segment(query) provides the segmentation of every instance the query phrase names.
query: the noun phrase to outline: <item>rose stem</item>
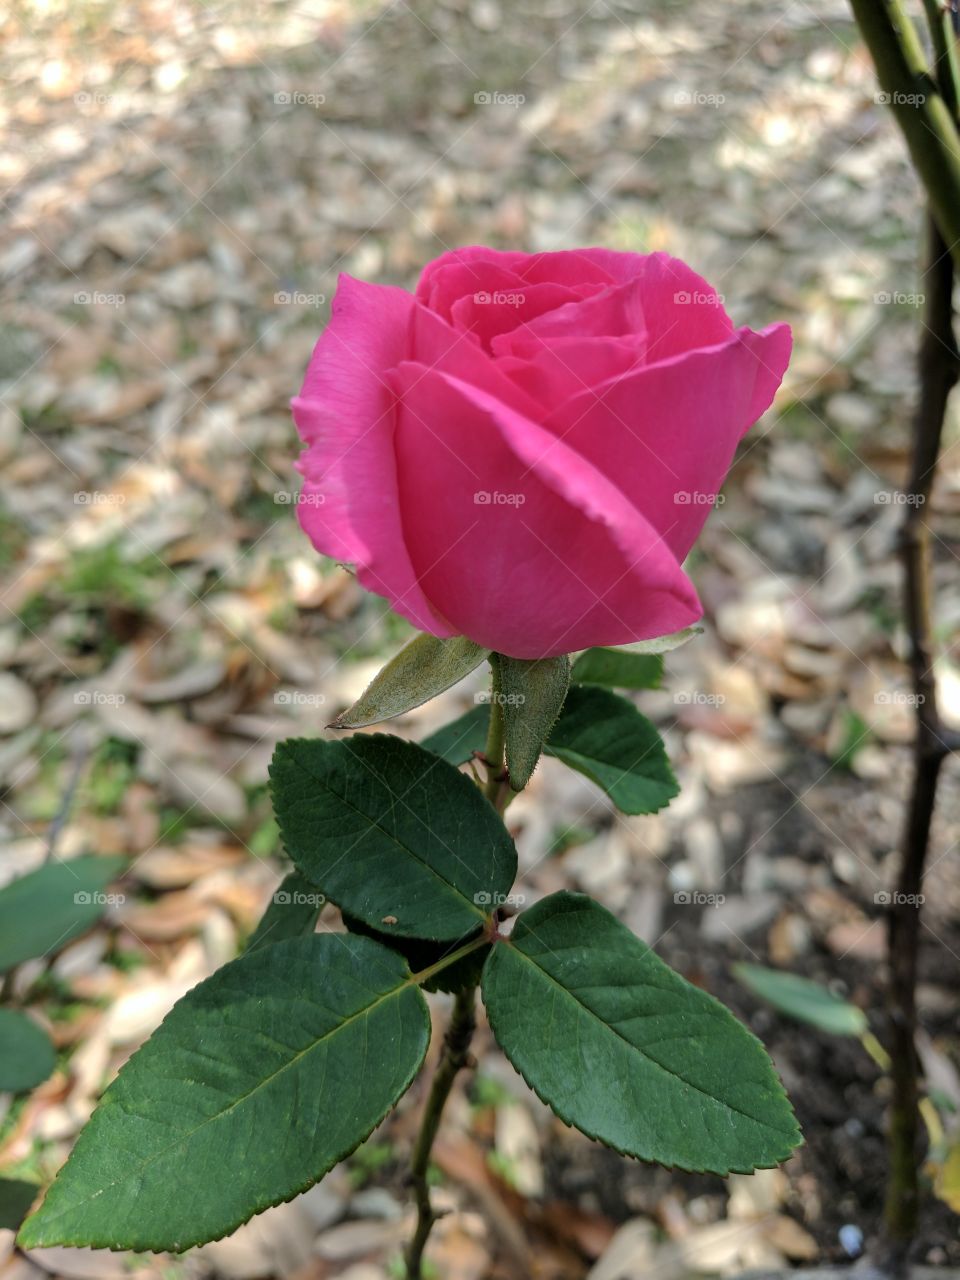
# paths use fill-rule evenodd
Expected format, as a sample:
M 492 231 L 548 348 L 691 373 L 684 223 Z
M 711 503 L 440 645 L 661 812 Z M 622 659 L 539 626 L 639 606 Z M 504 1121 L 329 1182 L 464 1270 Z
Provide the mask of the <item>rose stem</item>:
M 446 1103 L 457 1075 L 469 1060 L 469 1048 L 476 1025 L 475 1010 L 476 983 L 457 993 L 451 1018 L 445 1034 L 439 1063 L 430 1089 L 413 1154 L 411 1166 L 414 1195 L 418 1216 L 416 1228 L 406 1252 L 406 1280 L 423 1280 L 422 1261 L 427 1239 L 438 1216 L 432 1208 L 428 1179 L 431 1153 Z M 504 725 L 499 664 L 496 655 L 491 655 L 492 680 L 490 725 L 484 755 L 487 771 L 485 794 L 500 812 L 507 789 L 503 787 L 504 759 Z

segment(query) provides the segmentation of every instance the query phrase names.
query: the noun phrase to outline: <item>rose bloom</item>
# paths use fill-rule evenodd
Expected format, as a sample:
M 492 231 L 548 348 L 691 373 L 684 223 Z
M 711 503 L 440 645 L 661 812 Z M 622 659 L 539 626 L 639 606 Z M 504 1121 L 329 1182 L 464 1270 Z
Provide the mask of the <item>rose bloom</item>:
M 319 552 L 355 565 L 358 579 L 417 627 L 440 637 L 462 635 L 511 657 L 540 658 L 599 645 L 615 645 L 670 633 L 697 621 L 703 610 L 682 565 L 710 511 L 743 434 L 770 405 L 791 356 L 791 330 L 782 323 L 763 329 L 735 328 L 715 291 L 683 262 L 661 253 L 642 255 L 595 248 L 535 255 L 473 247 L 446 253 L 426 266 L 414 293 L 341 276 L 328 325 L 315 349 L 292 414 L 307 447 L 298 464 L 305 479 L 298 509 L 301 524 Z

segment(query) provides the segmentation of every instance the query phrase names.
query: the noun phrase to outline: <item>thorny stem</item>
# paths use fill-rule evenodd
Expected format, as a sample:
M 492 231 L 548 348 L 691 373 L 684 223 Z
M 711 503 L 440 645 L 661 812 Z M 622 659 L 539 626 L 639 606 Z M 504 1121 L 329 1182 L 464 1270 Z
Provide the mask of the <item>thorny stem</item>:
M 923 331 L 918 355 L 919 399 L 914 425 L 911 472 L 906 493 L 907 513 L 901 534 L 906 620 L 917 729 L 913 754 L 913 782 L 903 837 L 903 853 L 896 892 L 889 916 L 888 941 L 890 967 L 889 1013 L 893 1087 L 889 1140 L 890 1164 L 885 1212 L 887 1264 L 896 1275 L 905 1272 L 918 1218 L 919 1088 L 915 1040 L 917 1027 L 916 992 L 921 893 L 940 768 L 947 754 L 957 748 L 957 735 L 944 728 L 938 710 L 933 663 L 932 593 L 930 535 L 924 511 L 935 477 L 948 398 L 960 372 L 960 361 L 953 326 L 954 262 L 931 211 L 928 221 L 924 290 Z
M 439 1063 L 430 1089 L 413 1154 L 411 1168 L 415 1202 L 417 1209 L 417 1224 L 405 1256 L 407 1280 L 423 1280 L 423 1253 L 433 1225 L 439 1216 L 432 1207 L 428 1179 L 431 1154 L 446 1103 L 459 1071 L 470 1062 L 469 1048 L 476 1025 L 475 1014 L 476 985 L 472 985 L 457 993 L 449 1025 L 445 1034 Z M 499 664 L 494 656 L 490 661 L 493 671 L 490 725 L 484 755 L 487 772 L 484 793 L 501 813 L 510 790 L 505 784 L 504 745 L 504 725 Z
M 418 1216 L 417 1225 L 406 1254 L 406 1268 L 408 1280 L 423 1280 L 422 1264 L 423 1254 L 431 1229 L 438 1216 L 431 1204 L 428 1176 L 432 1147 L 438 1131 L 444 1107 L 458 1073 L 468 1060 L 469 1047 L 475 1027 L 475 986 L 470 986 L 457 994 L 451 1019 L 445 1035 L 440 1061 L 431 1086 L 412 1159 L 412 1179 Z

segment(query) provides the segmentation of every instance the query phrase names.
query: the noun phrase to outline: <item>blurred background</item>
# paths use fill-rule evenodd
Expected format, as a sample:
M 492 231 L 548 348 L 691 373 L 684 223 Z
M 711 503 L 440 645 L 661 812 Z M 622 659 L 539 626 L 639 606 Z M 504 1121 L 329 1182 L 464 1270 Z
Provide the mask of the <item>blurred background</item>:
M 2 997 L 30 1009 L 58 1045 L 57 1071 L 33 1094 L 0 1095 L 0 1176 L 45 1182 L 61 1164 L 106 1082 L 180 995 L 238 952 L 284 869 L 265 783 L 276 740 L 321 732 L 411 632 L 343 569 L 314 555 L 295 520 L 297 438 L 287 411 L 341 273 L 412 286 L 424 261 L 460 244 L 546 250 L 593 244 L 680 255 L 719 289 L 736 324 L 792 323 L 796 355 L 775 406 L 751 434 L 689 567 L 706 606 L 705 635 L 667 657 L 664 685 L 639 700 L 665 734 L 683 793 L 662 815 L 624 818 L 591 783 L 548 759 L 509 812 L 528 900 L 565 886 L 594 893 L 683 974 L 729 1003 L 769 1046 L 799 1114 L 807 1144 L 783 1169 L 727 1182 L 630 1163 L 564 1127 L 532 1096 L 481 1029 L 477 1070 L 454 1095 L 436 1154 L 440 1222 L 431 1255 L 442 1280 L 675 1277 L 850 1260 L 877 1229 L 882 1198 L 885 1077 L 860 1044 L 790 1023 L 736 982 L 734 961 L 771 964 L 827 982 L 881 1026 L 885 915 L 907 782 L 911 710 L 904 670 L 896 541 L 918 326 L 920 201 L 905 155 L 842 0 L 631 0 L 518 0 L 328 0 L 14 3 L 2 21 L 0 286 L 0 886 L 54 858 L 120 854 L 129 861 L 93 931 L 17 968 Z M 1 1280 L 199 1277 L 388 1280 L 410 1224 L 403 1174 L 422 1099 L 422 1081 L 367 1144 L 304 1197 L 181 1259 L 46 1249 L 24 1257 L 0 1229 Z M 955 762 L 946 764 L 927 891 L 920 988 L 924 1065 L 946 1103 L 959 1110 L 960 794 Z M 960 619 L 960 457 L 954 416 L 933 507 L 943 714 L 960 727 L 960 672 L 950 657 Z M 960 1263 L 956 1216 L 934 1199 L 924 1217 L 921 1260 Z M 480 675 L 395 726 L 419 737 L 470 706 Z M 320 927 L 341 927 L 329 906 Z

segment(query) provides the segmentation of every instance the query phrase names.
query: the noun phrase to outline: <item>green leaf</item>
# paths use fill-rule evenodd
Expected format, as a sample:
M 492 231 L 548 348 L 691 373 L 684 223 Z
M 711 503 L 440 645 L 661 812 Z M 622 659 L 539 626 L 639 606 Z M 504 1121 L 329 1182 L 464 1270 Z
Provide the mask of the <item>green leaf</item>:
M 733 966 L 734 975 L 751 991 L 767 1001 L 787 1016 L 812 1025 L 826 1032 L 846 1036 L 860 1037 L 867 1030 L 868 1022 L 863 1010 L 837 996 L 824 986 L 798 975 L 751 964 L 739 963 Z
M 530 779 L 543 750 L 545 742 L 560 713 L 570 682 L 570 664 L 568 655 L 539 660 L 518 659 L 497 654 L 496 659 L 500 674 L 500 692 L 504 719 L 506 760 L 511 789 L 520 792 Z
M 421 988 L 431 991 L 455 992 L 478 983 L 483 964 L 490 948 L 489 944 L 479 946 L 468 954 L 445 964 L 455 951 L 460 949 L 460 944 L 441 943 L 413 938 L 405 938 L 372 928 L 347 912 L 342 912 L 343 922 L 350 932 L 369 937 L 395 951 L 405 959 L 414 974 L 422 975 L 423 971 L 437 969 L 432 976 L 421 980 Z M 472 936 L 462 941 L 462 946 L 481 938 L 482 930 L 478 929 Z
M 422 740 L 420 746 L 438 755 L 449 763 L 455 765 L 463 764 L 472 758 L 475 752 L 483 752 L 486 745 L 490 714 L 489 702 L 474 707 L 455 720 L 437 730 Z
M 655 726 L 627 699 L 597 686 L 573 686 L 568 694 L 562 715 L 550 736 L 547 751 L 601 786 L 620 810 L 630 814 L 648 814 L 663 808 L 679 791 L 663 742 Z
M 126 867 L 126 860 L 119 857 L 84 856 L 63 862 L 49 862 L 0 890 L 0 973 L 25 961 L 58 950 L 91 927 L 104 911 L 103 890 Z
M 724 1006 L 677 975 L 604 908 L 583 895 L 558 892 L 519 916 L 510 938 L 496 943 L 483 972 L 482 992 L 494 1034 L 510 1061 L 534 1090 L 566 1122 L 628 1155 L 688 1170 L 724 1174 L 770 1167 L 786 1159 L 801 1139 L 789 1102 L 762 1045 Z
M 186 995 L 112 1083 L 42 1204 L 21 1228 L 20 1243 L 26 1248 L 57 1244 L 177 1252 L 230 1233 L 254 1214 L 304 1191 L 364 1140 L 406 1090 L 424 1060 L 431 1028 L 427 1005 L 401 957 L 366 938 L 329 934 L 283 941 L 238 958 Z
M 287 875 L 277 890 L 247 944 L 244 952 L 248 954 L 266 945 L 270 945 L 289 938 L 313 934 L 320 909 L 323 905 L 323 895 L 319 893 L 316 887 L 298 872 L 294 871 Z
M 0 1178 L 0 1230 L 17 1231 L 41 1188 L 38 1184 L 18 1179 Z
M 407 712 L 449 688 L 471 672 L 487 658 L 489 651 L 463 637 L 442 639 L 426 634 L 420 634 L 407 644 L 377 675 L 355 704 L 336 718 L 332 728 L 356 728 L 371 725 Z
M 270 771 L 276 815 L 287 852 L 299 870 L 330 899 L 374 929 L 385 929 L 400 936 L 450 941 L 470 935 L 489 915 L 491 903 L 499 902 L 511 887 L 517 870 L 516 848 L 497 814 L 470 779 L 416 744 L 378 733 L 332 742 L 313 739 L 288 740 L 277 745 Z
M 655 689 L 660 687 L 663 674 L 663 660 L 661 655 L 637 653 L 622 649 L 598 647 L 585 651 L 575 660 L 570 677 L 573 682 L 631 689 Z
M 622 812 L 644 815 L 662 809 L 679 791 L 661 737 L 653 724 L 628 700 L 596 685 L 570 687 L 561 713 L 545 745 L 544 753 L 558 758 L 602 787 Z M 475 750 L 483 750 L 490 708 L 483 706 L 473 709 L 425 740 L 422 746 L 437 750 L 449 764 L 458 765 L 469 759 Z
M 45 1031 L 23 1012 L 0 1008 L 0 1092 L 17 1092 L 33 1088 L 48 1078 L 54 1070 L 56 1059 L 54 1047 Z

